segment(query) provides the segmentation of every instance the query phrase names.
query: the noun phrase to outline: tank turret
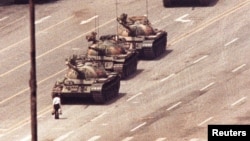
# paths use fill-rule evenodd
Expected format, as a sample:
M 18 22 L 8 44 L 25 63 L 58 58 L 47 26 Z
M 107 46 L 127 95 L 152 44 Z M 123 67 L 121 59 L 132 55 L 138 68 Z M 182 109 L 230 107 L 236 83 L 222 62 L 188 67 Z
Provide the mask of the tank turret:
M 87 41 L 92 43 L 89 47 L 87 53 L 87 55 L 102 56 L 106 56 L 117 55 L 126 54 L 125 48 L 115 40 L 115 36 L 111 35 L 105 35 L 100 37 L 100 40 L 97 40 L 96 37 L 96 32 L 92 32 L 91 34 L 86 36 Z
M 66 77 L 73 79 L 85 79 L 96 78 L 100 78 L 107 77 L 107 73 L 103 66 L 100 65 L 95 62 L 85 60 L 82 58 L 76 58 L 72 57 L 74 58 L 67 59 L 65 63 L 68 67 L 68 70 L 66 74 Z
M 154 29 L 152 25 L 146 16 L 135 16 L 129 17 L 124 13 L 117 17 L 117 22 L 121 25 L 118 31 L 118 38 L 125 40 L 128 43 L 136 49 L 139 53 L 139 57 L 143 58 L 152 59 L 156 58 L 166 50 L 167 38 L 167 32 L 162 30 Z
M 121 16 L 117 18 L 118 23 L 122 25 L 123 27 L 123 28 L 121 27 L 118 32 L 118 35 L 127 36 L 135 37 L 138 36 L 144 36 L 155 35 L 156 33 L 151 24 L 146 16 L 139 16 L 127 17 L 127 14 L 124 13 L 120 15 Z
M 116 97 L 118 95 L 120 86 L 120 77 L 117 73 L 113 72 L 107 72 L 102 65 L 97 63 L 98 62 L 93 62 L 89 61 L 83 57 L 78 57 L 80 56 L 73 55 L 73 58 L 72 56 L 66 59 L 66 64 L 68 67 L 67 71 L 65 75 L 62 79 L 57 80 L 52 90 L 52 98 L 55 93 L 60 93 L 60 94 L 62 101 L 67 101 L 68 98 L 78 98 L 78 99 L 82 97 L 92 97 L 96 103 L 104 103 L 112 98 Z M 59 90 L 58 92 L 58 87 L 60 88 Z
M 118 39 L 116 35 L 105 35 L 101 36 L 99 40 L 96 39 L 96 34 L 97 33 L 93 32 L 91 34 L 86 36 L 86 38 L 88 42 L 92 42 L 89 46 L 87 52 L 87 58 L 91 58 L 90 59 L 103 64 L 106 70 L 113 72 L 117 72 L 121 77 L 122 78 L 126 78 L 137 70 L 138 54 L 136 50 L 130 49 L 132 50 L 128 50 L 129 47 L 124 40 L 120 39 Z

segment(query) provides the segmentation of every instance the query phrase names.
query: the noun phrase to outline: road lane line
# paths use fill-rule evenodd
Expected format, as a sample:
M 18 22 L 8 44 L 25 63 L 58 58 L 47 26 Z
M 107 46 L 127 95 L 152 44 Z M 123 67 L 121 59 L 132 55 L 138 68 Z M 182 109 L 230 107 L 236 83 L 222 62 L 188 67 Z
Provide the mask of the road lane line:
M 35 24 L 39 24 L 48 19 L 51 18 L 50 14 L 49 16 L 44 17 L 36 21 L 35 20 Z
M 241 69 L 247 65 L 245 64 L 242 65 L 232 70 L 232 72 L 235 72 Z
M 154 25 L 157 23 L 158 23 L 163 19 L 158 19 L 160 20 L 157 20 L 151 23 Z
M 215 84 L 215 82 L 212 82 L 210 83 L 204 87 L 199 90 L 202 91 L 203 91 L 208 88 Z
M 244 101 L 247 97 L 244 97 L 231 104 L 232 107 Z
M 193 64 L 197 63 L 208 57 L 208 55 L 205 55 L 200 58 L 194 61 Z
M 161 82 L 165 81 L 169 79 L 175 75 L 175 73 L 174 73 L 170 75 L 165 78 L 161 79 L 160 82 Z
M 148 123 L 146 122 L 143 123 L 132 129 L 129 131 L 133 132 L 145 125 Z
M 28 136 L 20 140 L 21 141 L 30 141 L 31 139 L 31 135 L 28 135 Z
M 27 118 L 24 120 L 23 120 L 12 126 L 8 129 L 7 130 L 2 136 L 3 136 L 12 132 L 20 128 L 25 125 L 29 124 L 31 121 L 29 117 Z M 52 110 L 48 110 L 51 109 L 51 106 L 48 106 L 42 110 L 38 112 L 38 118 L 50 112 Z
M 164 19 L 165 19 L 169 17 L 171 15 L 169 14 L 161 18 Z
M 95 29 L 96 28 L 92 29 L 82 34 L 81 34 L 78 36 L 70 40 L 65 42 L 62 44 L 58 46 L 53 48 L 54 49 L 49 50 L 46 52 L 36 57 L 36 59 L 38 59 L 58 49 L 74 41 L 75 40 L 76 40 L 89 33 L 95 30 Z M 3 77 L 3 76 L 8 74 L 16 70 L 17 69 L 18 69 L 24 66 L 25 65 L 29 64 L 30 62 L 31 61 L 26 61 L 26 62 L 18 66 L 13 69 L 11 69 L 11 70 L 0 75 L 0 78 Z M 107 22 L 97 27 L 98 28 L 102 27 L 110 23 L 111 22 L 112 22 L 116 19 L 112 19 Z
M 190 15 L 188 14 L 186 14 L 180 17 L 175 20 L 177 22 L 182 22 L 183 23 L 190 22 L 192 20 L 184 19 L 185 18 Z
M 126 100 L 128 101 L 126 102 L 130 101 L 138 96 L 143 94 L 144 93 L 140 92 L 139 93 L 133 96 Z
M 126 138 L 121 141 L 130 141 L 135 137 L 126 137 Z
M 15 20 L 15 21 L 12 22 L 2 27 L 0 27 L 0 31 L 1 30 L 19 21 L 23 19 L 24 18 L 26 17 L 24 16 L 20 18 Z
M 191 36 L 196 33 L 211 25 L 221 19 L 234 13 L 238 10 L 239 10 L 245 6 L 247 6 L 248 5 L 250 1 L 249 0 L 242 2 L 237 5 L 226 11 L 225 11 L 219 15 L 215 16 L 217 17 L 212 18 L 206 22 L 203 23 L 196 28 L 193 29 L 188 32 L 185 33 L 177 37 L 170 42 L 171 45 L 173 45 L 190 36 Z
M 0 22 L 5 20 L 9 17 L 7 16 L 6 16 L 2 18 L 1 17 Z
M 75 132 L 73 131 L 68 132 L 67 134 L 63 135 L 53 141 L 63 141 L 64 140 L 69 136 Z
M 96 15 L 86 20 L 81 21 L 80 25 L 82 25 L 90 22 L 95 19 L 99 17 L 99 15 Z
M 209 117 L 209 118 L 205 120 L 199 124 L 197 125 L 200 126 L 201 126 L 207 122 L 213 119 L 213 117 Z
M 155 140 L 157 141 L 165 141 L 166 140 L 165 136 L 164 138 L 159 138 Z
M 0 101 L 0 105 L 6 102 L 19 95 L 29 90 L 30 90 L 29 86 L 28 88 L 26 88 L 13 95 L 9 97 L 4 99 L 5 100 Z M 37 83 L 38 85 L 42 83 L 55 76 L 63 72 L 64 71 L 66 71 L 66 69 L 64 69 L 60 71 L 42 80 Z
M 224 45 L 226 47 L 237 41 L 239 38 L 237 38 L 233 39 L 233 40 L 229 42 Z
M 58 23 L 51 26 L 47 28 L 36 33 L 36 35 L 38 35 L 45 32 L 50 29 L 60 24 L 65 22 L 66 21 L 71 19 L 72 18 L 74 17 L 72 16 L 70 17 L 69 17 L 59 22 Z M 26 40 L 30 39 L 30 37 L 29 36 L 25 38 L 7 47 L 0 50 L 0 54 L 1 53 L 9 49 L 10 49 L 15 46 L 25 41 Z
M 169 111 L 181 104 L 183 102 L 179 102 L 174 105 L 168 108 L 167 111 Z
M 103 113 L 96 117 L 91 120 L 91 122 L 95 121 L 100 118 L 107 114 L 107 112 L 103 112 Z
M 87 141 L 94 141 L 98 140 L 101 136 L 94 136 Z

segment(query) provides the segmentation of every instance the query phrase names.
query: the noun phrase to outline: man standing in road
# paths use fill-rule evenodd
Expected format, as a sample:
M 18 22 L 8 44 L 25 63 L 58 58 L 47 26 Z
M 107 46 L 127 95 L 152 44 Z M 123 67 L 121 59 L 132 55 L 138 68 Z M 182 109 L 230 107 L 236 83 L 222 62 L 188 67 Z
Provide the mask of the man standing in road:
M 53 103 L 53 108 L 52 115 L 56 113 L 55 112 L 57 109 L 61 115 L 62 114 L 61 103 L 60 93 L 59 92 L 55 92 L 57 93 L 54 93 L 53 98 L 52 105 Z

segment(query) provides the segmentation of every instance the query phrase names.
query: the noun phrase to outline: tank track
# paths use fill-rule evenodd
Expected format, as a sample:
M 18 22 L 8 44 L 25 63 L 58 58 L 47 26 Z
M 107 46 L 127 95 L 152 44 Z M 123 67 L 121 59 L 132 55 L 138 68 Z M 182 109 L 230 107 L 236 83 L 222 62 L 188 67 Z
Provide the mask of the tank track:
M 120 85 L 120 79 L 121 78 L 117 77 L 115 79 L 111 81 L 104 84 L 100 84 L 95 86 L 95 91 L 92 92 L 92 94 L 93 98 L 96 103 L 102 104 L 118 96 Z
M 153 59 L 159 56 L 166 51 L 167 36 L 168 35 L 164 34 L 163 35 L 155 40 L 151 40 L 153 39 L 143 41 L 143 42 L 142 55 L 143 53 L 142 57 L 148 59 Z
M 120 75 L 121 79 L 125 79 L 126 78 L 132 74 L 136 72 L 137 68 L 138 59 L 137 56 L 139 55 L 135 54 L 133 56 L 127 59 L 124 63 L 125 64 L 114 64 L 114 69 L 117 73 L 118 72 L 120 71 Z

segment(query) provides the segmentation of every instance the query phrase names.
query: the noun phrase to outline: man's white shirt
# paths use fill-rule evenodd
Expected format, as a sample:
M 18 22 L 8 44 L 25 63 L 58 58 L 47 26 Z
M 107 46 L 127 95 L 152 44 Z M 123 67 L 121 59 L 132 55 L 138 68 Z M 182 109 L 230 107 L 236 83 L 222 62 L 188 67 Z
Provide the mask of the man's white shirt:
M 53 105 L 58 104 L 62 103 L 61 102 L 61 101 L 59 97 L 55 97 L 53 100 Z

